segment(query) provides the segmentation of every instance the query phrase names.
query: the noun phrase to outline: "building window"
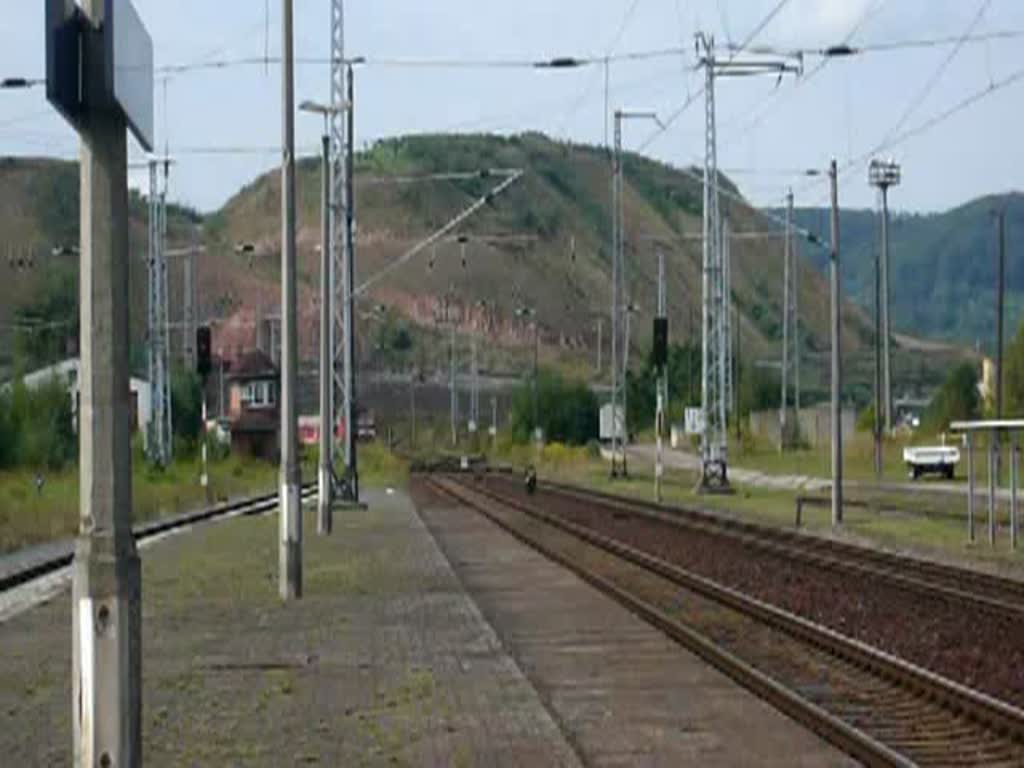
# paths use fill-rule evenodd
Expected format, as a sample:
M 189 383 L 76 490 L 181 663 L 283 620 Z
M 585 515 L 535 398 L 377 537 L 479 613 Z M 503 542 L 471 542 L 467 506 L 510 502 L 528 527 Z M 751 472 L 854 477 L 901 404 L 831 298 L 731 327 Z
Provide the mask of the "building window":
M 275 402 L 275 384 L 271 381 L 256 381 L 247 383 L 243 388 L 242 393 L 242 404 L 252 408 L 268 408 L 273 406 Z

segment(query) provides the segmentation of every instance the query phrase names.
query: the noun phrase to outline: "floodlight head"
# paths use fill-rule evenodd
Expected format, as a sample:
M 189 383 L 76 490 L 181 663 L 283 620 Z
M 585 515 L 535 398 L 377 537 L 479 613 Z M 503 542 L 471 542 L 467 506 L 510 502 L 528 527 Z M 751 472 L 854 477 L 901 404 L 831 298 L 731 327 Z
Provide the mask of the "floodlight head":
M 901 167 L 896 161 L 875 159 L 870 162 L 869 169 L 869 181 L 871 185 L 881 188 L 887 188 L 893 186 L 897 186 L 901 181 Z

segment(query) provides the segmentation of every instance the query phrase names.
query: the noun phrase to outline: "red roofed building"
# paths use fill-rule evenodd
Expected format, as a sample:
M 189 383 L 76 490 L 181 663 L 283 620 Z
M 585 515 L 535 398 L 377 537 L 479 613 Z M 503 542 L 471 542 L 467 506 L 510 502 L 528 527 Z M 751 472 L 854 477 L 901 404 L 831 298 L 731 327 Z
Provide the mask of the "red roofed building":
M 255 350 L 242 355 L 233 365 L 229 376 L 230 388 L 229 406 L 227 415 L 230 425 L 232 450 L 253 457 L 276 461 L 280 450 L 280 419 L 278 402 L 279 380 L 279 370 L 263 351 Z

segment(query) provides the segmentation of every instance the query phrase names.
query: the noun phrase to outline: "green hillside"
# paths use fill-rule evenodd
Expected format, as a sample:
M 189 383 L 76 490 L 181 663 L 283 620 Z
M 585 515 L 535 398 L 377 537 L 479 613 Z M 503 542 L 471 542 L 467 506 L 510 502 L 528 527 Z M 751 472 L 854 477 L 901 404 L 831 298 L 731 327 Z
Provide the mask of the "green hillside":
M 604 149 L 556 142 L 536 133 L 517 136 L 422 136 L 382 140 L 357 156 L 357 279 L 374 275 L 499 182 L 497 177 L 410 183 L 408 177 L 494 168 L 523 168 L 523 178 L 466 222 L 458 232 L 470 235 L 463 262 L 460 244 L 450 239 L 422 253 L 375 285 L 360 311 L 359 354 L 371 366 L 441 366 L 447 353 L 440 322 L 443 296 L 448 295 L 463 350 L 471 335 L 478 339 L 482 366 L 495 371 L 518 372 L 528 363 L 531 331 L 514 312 L 522 303 L 536 307 L 544 362 L 581 373 L 593 370 L 600 316 L 605 376 L 609 359 L 610 164 Z M 199 317 L 224 321 L 215 326 L 215 348 L 231 353 L 255 342 L 256 319 L 279 312 L 280 218 L 279 173 L 271 172 L 254 179 L 217 211 L 201 217 L 173 206 L 169 213 L 172 248 L 193 241 L 198 227 L 206 249 L 199 266 Z M 632 354 L 637 361 L 649 345 L 651 317 L 656 306 L 657 249 L 664 248 L 668 261 L 670 332 L 674 341 L 700 341 L 701 269 L 701 192 L 700 177 L 627 153 L 625 200 L 629 295 L 640 311 L 633 319 Z M 43 255 L 32 270 L 18 270 L 4 261 L 0 278 L 0 324 L 7 324 L 19 309 L 38 305 L 55 291 L 49 277 L 65 269 L 74 281 L 76 260 L 57 265 L 48 245 L 77 239 L 77 169 L 74 163 L 44 160 L 2 160 L 0 168 L 0 212 L 0 234 L 8 244 L 26 244 Z M 782 266 L 780 239 L 736 240 L 733 247 L 733 300 L 742 337 L 739 346 L 746 364 L 762 366 L 778 359 L 781 342 Z M 318 158 L 306 158 L 298 167 L 299 324 L 300 354 L 309 362 L 316 354 L 320 221 L 320 171 Z M 828 286 L 815 268 L 800 269 L 804 392 L 822 391 L 827 380 Z M 871 331 L 864 312 L 851 303 L 843 308 L 848 394 L 864 402 L 871 372 Z M 140 361 L 144 342 L 146 218 L 145 203 L 133 194 L 131 303 L 135 360 Z M 914 386 L 928 388 L 943 379 L 949 361 L 962 355 L 960 349 L 909 353 L 902 358 Z M 757 210 L 722 200 L 734 232 L 763 231 L 770 227 Z M 387 338 L 414 338 L 415 359 L 387 354 Z M 171 265 L 172 321 L 180 315 L 181 268 Z M 472 240 L 472 236 L 530 236 L 528 242 Z M 234 248 L 239 242 L 254 243 L 254 254 L 239 255 Z M 382 321 L 373 308 L 381 304 L 388 308 Z M 856 232 L 856 212 L 847 233 Z M 805 248 L 802 258 L 819 257 Z
M 982 349 L 990 352 L 994 345 L 994 318 L 996 274 L 996 229 L 992 211 L 1006 206 L 1007 255 L 1006 264 L 1007 290 L 1007 327 L 1012 333 L 1024 318 L 1024 262 L 1020 257 L 1019 239 L 1024 232 L 1024 195 L 1016 193 L 1003 197 L 985 197 L 940 214 L 893 214 L 890 227 L 890 282 L 894 330 L 901 332 L 958 342 L 972 346 L 979 342 Z M 880 242 L 880 216 L 873 211 L 842 211 L 841 222 L 843 276 L 851 296 L 865 308 L 873 306 L 874 259 Z M 814 232 L 827 225 L 827 211 L 816 209 L 801 209 L 795 214 L 798 222 Z M 813 254 L 811 259 L 823 271 L 827 266 L 824 255 Z
M 77 163 L 40 158 L 0 158 L 0 375 L 12 364 L 16 352 L 30 346 L 35 353 L 26 364 L 50 362 L 71 351 L 77 326 L 78 259 L 74 255 L 54 255 L 54 248 L 79 244 L 79 177 Z M 132 356 L 136 369 L 142 364 L 146 299 L 147 204 L 136 192 L 130 193 L 130 271 L 126 297 L 131 306 L 133 347 Z M 180 206 L 168 205 L 168 231 L 172 246 L 191 242 L 199 215 Z M 171 274 L 172 296 L 181 291 L 180 270 Z M 28 323 L 41 323 L 43 328 L 30 334 L 14 330 Z
M 488 353 L 523 347 L 529 333 L 513 315 L 523 301 L 538 308 L 542 339 L 548 357 L 582 369 L 595 359 L 596 312 L 607 318 L 610 274 L 610 187 L 608 158 L 603 149 L 555 142 L 538 134 L 516 136 L 421 136 L 380 141 L 357 159 L 358 268 L 360 280 L 375 273 L 498 182 L 495 178 L 411 184 L 379 183 L 382 178 L 495 168 L 523 168 L 525 178 L 490 203 L 460 231 L 472 235 L 528 235 L 537 239 L 529 244 L 469 242 L 465 268 L 458 243 L 446 242 L 391 274 L 374 289 L 372 297 L 422 327 L 434 327 L 441 296 L 451 289 L 462 332 L 476 331 L 489 337 Z M 656 307 L 657 245 L 650 237 L 665 238 L 669 269 L 670 323 L 675 340 L 700 339 L 701 242 L 671 239 L 701 232 L 701 186 L 692 176 L 633 154 L 625 160 L 627 257 L 631 299 L 641 307 L 635 322 L 633 351 L 638 354 L 649 344 L 651 311 Z M 782 253 L 779 242 L 739 241 L 734 248 L 734 297 L 743 336 L 741 346 L 751 358 L 777 357 L 781 339 Z M 233 242 L 255 242 L 258 254 L 247 269 L 262 271 L 268 281 L 276 278 L 279 244 L 279 177 L 271 172 L 248 185 L 206 222 L 211 253 L 230 254 Z M 310 158 L 299 165 L 300 270 L 311 298 L 317 275 L 320 179 L 318 161 Z M 801 274 L 800 297 L 807 329 L 802 339 L 810 356 L 820 355 L 827 347 L 827 289 L 813 269 Z M 863 347 L 870 334 L 863 317 L 851 306 L 845 310 L 845 341 L 852 354 Z M 735 231 L 765 229 L 761 214 L 745 206 L 726 206 Z M 608 344 L 608 321 L 604 324 L 604 346 Z

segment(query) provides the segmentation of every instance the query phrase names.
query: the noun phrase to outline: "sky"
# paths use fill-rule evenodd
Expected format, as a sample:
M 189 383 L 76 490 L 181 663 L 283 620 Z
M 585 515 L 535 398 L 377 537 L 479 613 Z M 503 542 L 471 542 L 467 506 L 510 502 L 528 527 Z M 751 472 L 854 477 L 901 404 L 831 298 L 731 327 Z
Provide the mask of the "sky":
M 651 109 L 665 121 L 702 88 L 703 73 L 695 69 L 694 36 L 699 30 L 715 35 L 716 42 L 813 50 L 844 41 L 863 47 L 1003 32 L 1024 32 L 1024 4 L 1016 0 L 519 0 L 375 0 L 346 3 L 346 54 L 370 59 L 356 74 L 356 142 L 361 147 L 383 137 L 426 132 L 543 132 L 560 139 L 601 144 L 606 130 L 603 66 L 558 71 L 486 66 L 424 66 L 423 61 L 525 61 L 562 56 L 602 56 L 676 48 L 669 56 L 609 64 L 609 108 Z M 996 89 L 922 133 L 915 129 L 1024 69 L 1022 37 L 877 51 L 820 64 L 818 56 L 805 57 L 803 77 L 722 79 L 716 86 L 720 166 L 758 206 L 779 206 L 792 186 L 798 206 L 827 203 L 825 184 L 802 173 L 839 159 L 842 206 L 872 207 L 877 197 L 867 182 L 866 162 L 873 150 L 908 130 L 916 133 L 882 152 L 903 164 L 903 183 L 890 195 L 893 208 L 909 211 L 943 211 L 979 196 L 1024 188 L 1024 143 L 1017 139 L 1024 112 L 1024 80 Z M 244 184 L 280 163 L 281 79 L 277 63 L 262 63 L 158 75 L 155 97 L 157 143 L 175 158 L 170 197 L 205 211 L 217 209 Z M 133 0 L 152 37 L 157 67 L 280 55 L 282 0 Z M 0 155 L 76 157 L 78 138 L 47 103 L 43 87 L 0 91 Z M 43 1 L 0 0 L 0 78 L 44 75 Z M 680 167 L 703 164 L 704 102 L 699 97 L 663 132 L 653 122 L 627 121 L 623 146 Z M 296 67 L 296 101 L 329 97 L 330 7 L 328 0 L 294 0 L 296 55 L 316 61 Z M 299 154 L 317 153 L 322 119 L 301 113 L 295 118 Z M 133 161 L 145 157 L 138 144 L 129 142 Z

